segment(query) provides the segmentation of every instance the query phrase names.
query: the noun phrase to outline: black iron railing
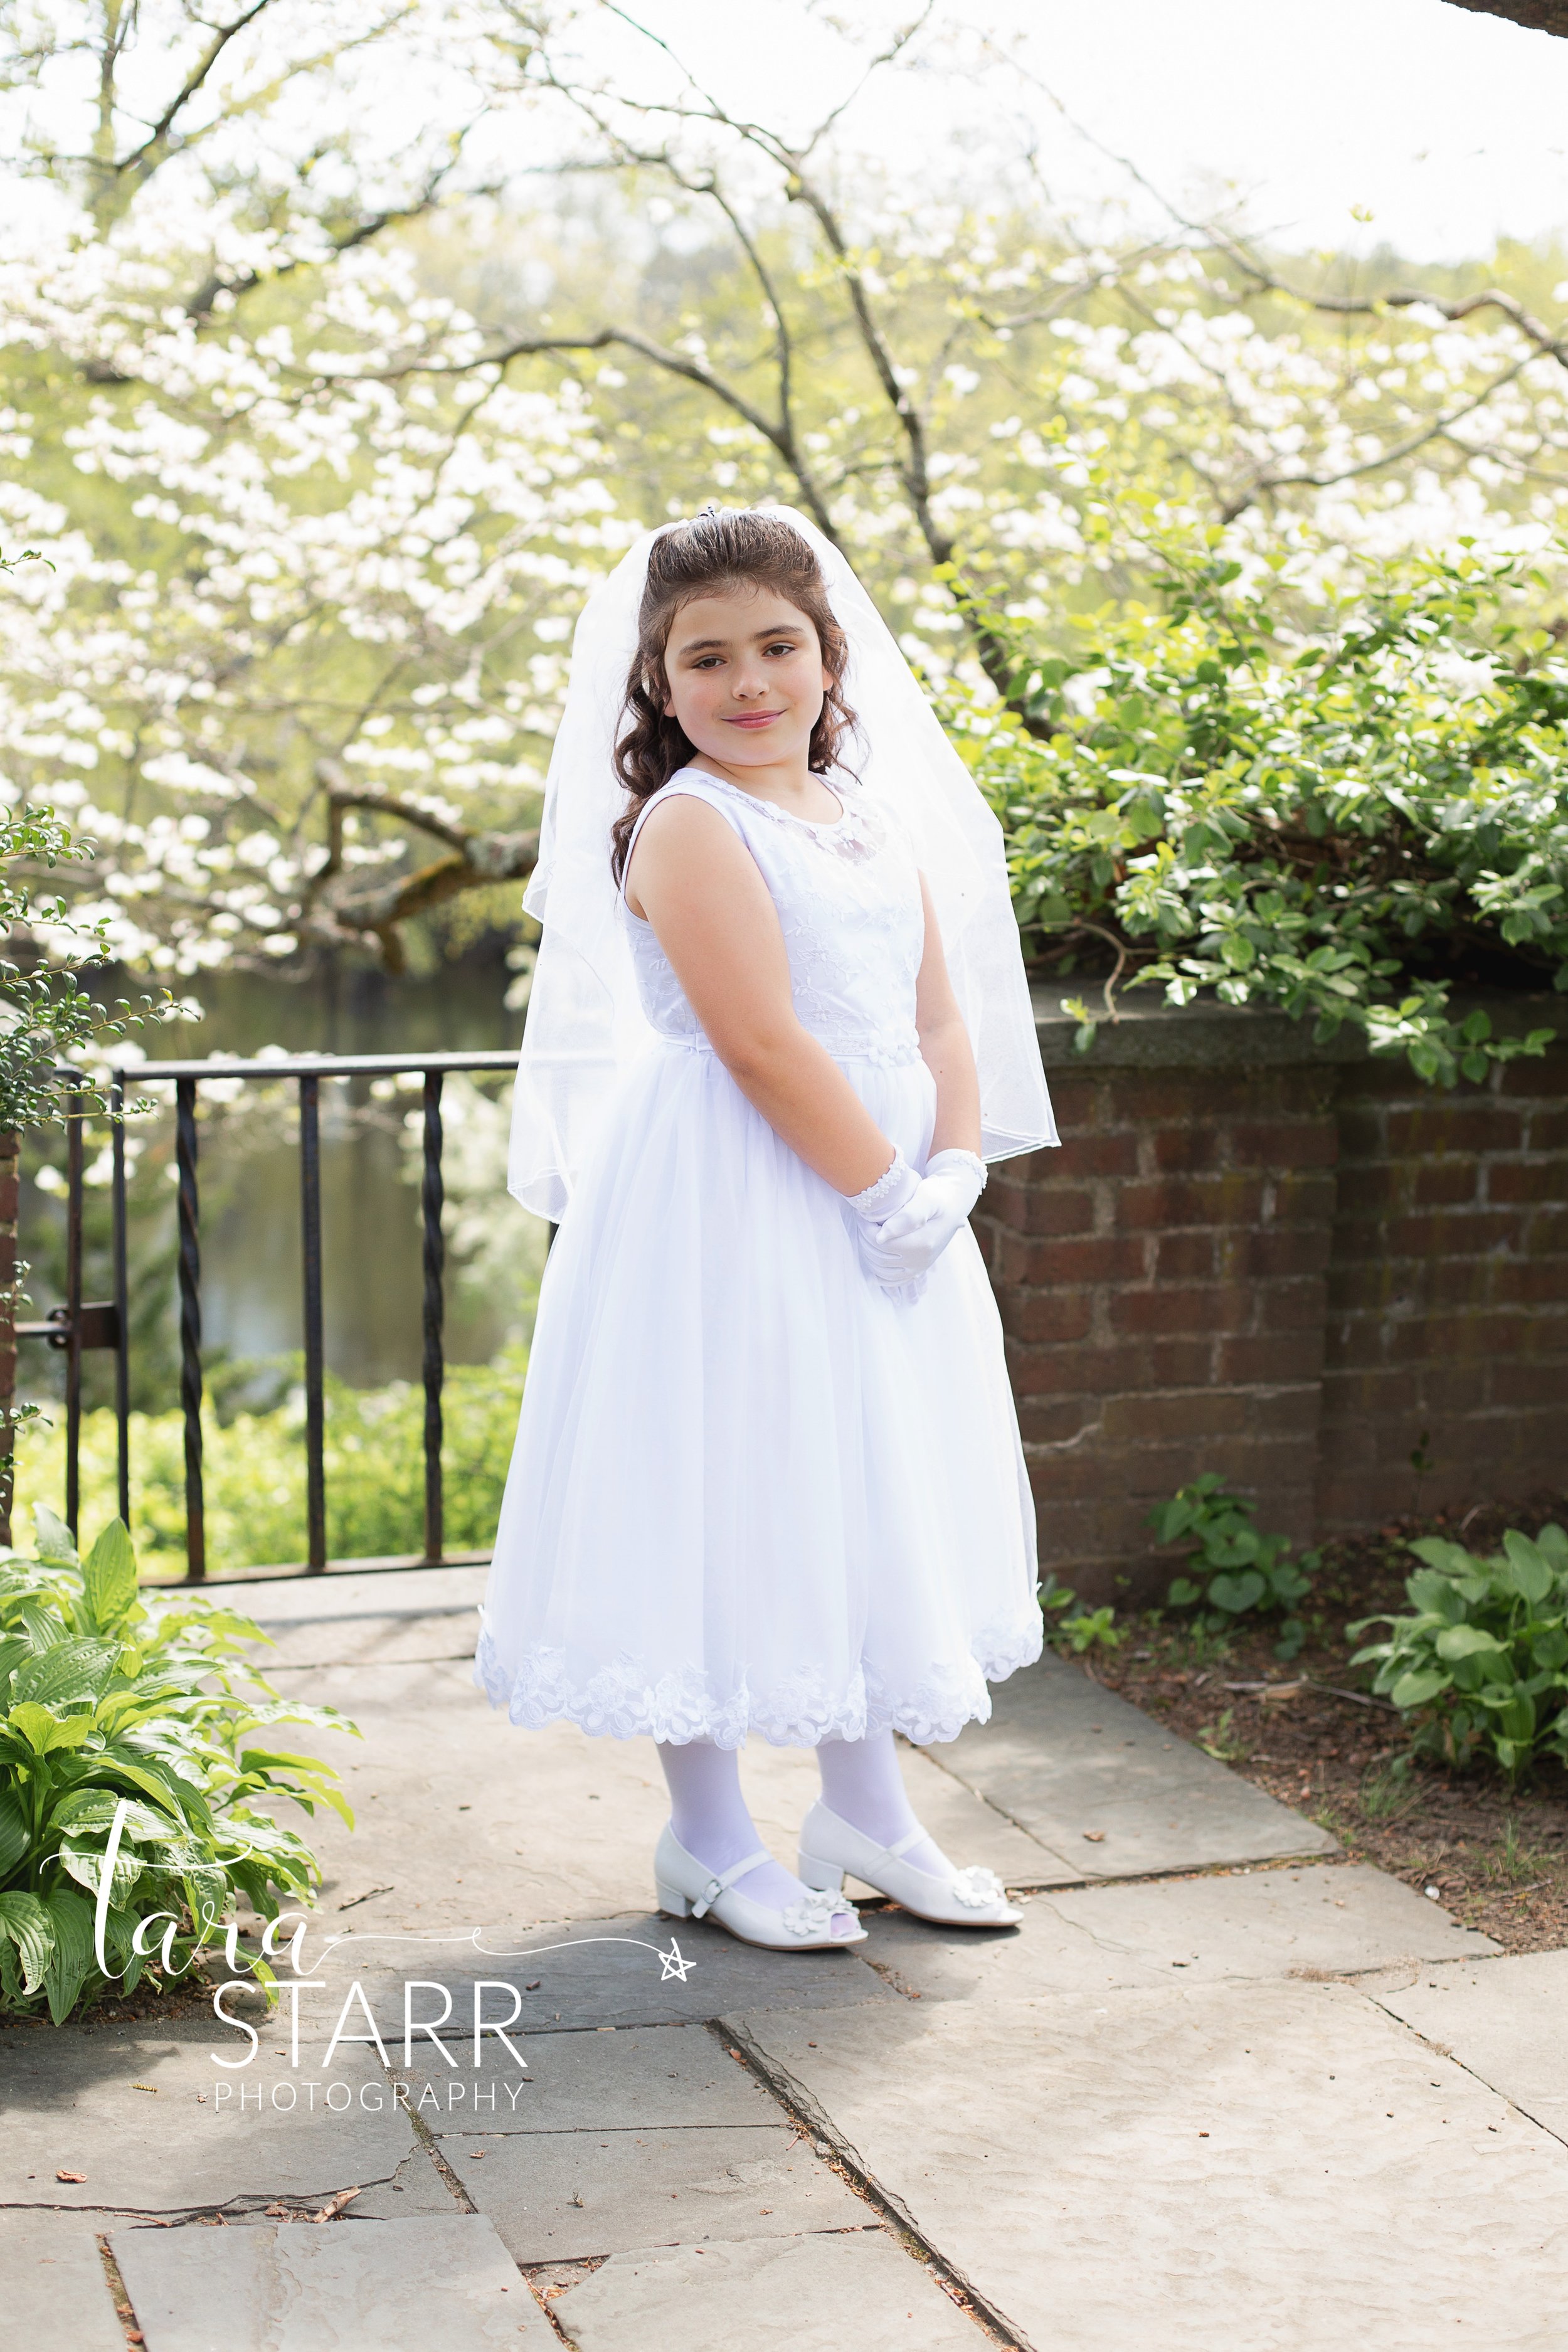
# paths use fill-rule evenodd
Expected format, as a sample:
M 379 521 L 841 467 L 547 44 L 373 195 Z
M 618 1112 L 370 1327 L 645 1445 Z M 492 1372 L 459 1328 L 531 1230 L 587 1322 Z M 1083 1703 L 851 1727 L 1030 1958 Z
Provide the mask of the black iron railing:
M 181 1406 L 184 1414 L 186 1583 L 206 1579 L 202 1424 L 203 1381 L 197 1093 L 203 1080 L 295 1081 L 299 1098 L 305 1416 L 307 1559 L 248 1572 L 253 1575 L 319 1574 L 335 1567 L 395 1569 L 479 1562 L 488 1553 L 447 1553 L 444 1540 L 443 1423 L 445 1274 L 442 1088 L 447 1072 L 513 1071 L 515 1051 L 148 1063 L 114 1075 L 108 1093 L 111 1148 L 112 1301 L 83 1302 L 84 1076 L 79 1070 L 58 1073 L 67 1088 L 66 1300 L 40 1322 L 18 1324 L 17 1339 L 40 1339 L 65 1351 L 66 1519 L 74 1536 L 79 1523 L 82 1354 L 95 1349 L 114 1350 L 118 1512 L 131 1525 L 129 1307 L 124 1124 L 127 1085 L 174 1083 Z M 321 1082 L 410 1073 L 423 1076 L 422 1222 L 422 1371 L 424 1390 L 424 1549 L 401 1558 L 335 1561 L 327 1556 L 323 1327 L 319 1114 Z

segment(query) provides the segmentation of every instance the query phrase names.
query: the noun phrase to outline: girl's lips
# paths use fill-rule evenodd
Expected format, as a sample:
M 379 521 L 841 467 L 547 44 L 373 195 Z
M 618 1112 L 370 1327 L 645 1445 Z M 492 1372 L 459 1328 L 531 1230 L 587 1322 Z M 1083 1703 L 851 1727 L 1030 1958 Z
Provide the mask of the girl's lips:
M 728 719 L 726 723 L 748 729 L 755 729 L 771 723 L 784 714 L 780 712 L 764 712 L 738 715 Z

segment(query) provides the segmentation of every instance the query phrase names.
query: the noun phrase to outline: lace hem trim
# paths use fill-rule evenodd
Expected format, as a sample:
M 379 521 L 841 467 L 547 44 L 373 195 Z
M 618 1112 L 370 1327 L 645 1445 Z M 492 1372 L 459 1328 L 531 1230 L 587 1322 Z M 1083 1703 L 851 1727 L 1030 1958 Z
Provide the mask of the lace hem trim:
M 495 1708 L 505 1705 L 510 1723 L 528 1729 L 567 1719 L 590 1735 L 624 1738 L 643 1736 L 677 1746 L 699 1739 L 721 1748 L 740 1748 L 751 1733 L 775 1746 L 814 1747 L 827 1739 L 855 1740 L 892 1729 L 920 1746 L 952 1740 L 968 1721 L 988 1721 L 992 1704 L 987 1687 L 1040 1657 L 1044 1625 L 1037 1617 L 977 1636 L 969 1658 L 940 1666 L 913 1692 L 889 1693 L 874 1668 L 864 1664 L 845 1687 L 831 1692 L 820 1684 L 715 1692 L 709 1677 L 697 1671 L 654 1676 L 644 1662 L 625 1658 L 574 1682 L 563 1650 L 536 1645 L 510 1674 L 486 1625 L 481 1627 L 471 1678 Z

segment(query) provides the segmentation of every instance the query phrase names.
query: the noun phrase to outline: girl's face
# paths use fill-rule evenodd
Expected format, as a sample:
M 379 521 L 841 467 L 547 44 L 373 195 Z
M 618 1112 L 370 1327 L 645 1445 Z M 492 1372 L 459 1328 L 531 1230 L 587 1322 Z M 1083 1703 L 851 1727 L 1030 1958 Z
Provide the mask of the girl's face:
M 722 765 L 760 767 L 804 761 L 831 679 L 824 665 L 817 634 L 810 620 L 775 591 L 763 586 L 693 599 L 680 608 L 670 629 L 665 661 L 668 688 L 665 714 L 676 718 L 694 748 Z

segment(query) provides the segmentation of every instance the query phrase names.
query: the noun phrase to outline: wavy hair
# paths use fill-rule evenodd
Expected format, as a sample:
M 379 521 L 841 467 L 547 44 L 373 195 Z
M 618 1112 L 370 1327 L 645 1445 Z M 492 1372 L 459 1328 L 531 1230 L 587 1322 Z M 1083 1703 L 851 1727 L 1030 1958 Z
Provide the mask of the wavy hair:
M 613 762 L 629 803 L 611 828 L 611 870 L 618 886 L 624 875 L 633 830 L 644 806 L 693 757 L 694 748 L 677 719 L 663 710 L 668 693 L 666 654 L 671 626 L 680 608 L 700 596 L 771 587 L 814 625 L 829 682 L 808 746 L 808 766 L 814 773 L 830 770 L 856 719 L 842 693 L 849 646 L 829 603 L 826 583 L 813 548 L 787 521 L 765 510 L 710 508 L 661 533 L 650 549 L 635 656 L 629 667 Z

